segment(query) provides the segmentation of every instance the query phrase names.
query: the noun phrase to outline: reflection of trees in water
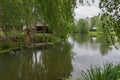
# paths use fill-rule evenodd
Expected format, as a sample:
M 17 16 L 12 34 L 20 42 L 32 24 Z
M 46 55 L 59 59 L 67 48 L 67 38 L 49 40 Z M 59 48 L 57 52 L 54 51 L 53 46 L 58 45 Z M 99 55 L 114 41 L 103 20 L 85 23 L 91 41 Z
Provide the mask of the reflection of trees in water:
M 78 34 L 74 34 L 74 36 L 72 36 L 73 40 L 73 41 L 77 42 L 78 45 L 79 43 L 80 48 L 82 46 L 84 48 L 89 48 L 95 50 L 96 50 L 97 46 L 96 43 L 97 42 L 93 40 L 92 37 L 93 36 L 82 35 Z
M 22 56 L 23 55 L 19 54 L 19 50 L 18 52 L 15 53 L 17 54 L 11 53 L 0 54 L 0 80 L 20 80 L 20 74 L 19 76 L 20 72 L 20 69 Z
M 73 34 L 72 37 L 73 40 L 77 42 L 81 45 L 83 45 L 89 41 L 88 37 L 89 38 L 88 36 L 87 38 L 87 35 L 75 34 Z
M 100 44 L 100 51 L 102 55 L 109 54 L 107 53 L 111 50 L 110 45 L 107 41 L 105 36 L 101 36 L 97 38 L 97 42 Z
M 51 45 L 47 46 L 48 48 L 46 49 L 46 46 L 41 47 L 43 48 L 33 49 L 35 50 L 29 49 L 24 51 L 24 53 L 19 53 L 19 55 L 12 55 L 14 56 L 9 55 L 8 58 L 1 56 L 0 57 L 3 57 L 0 60 L 1 65 L 0 68 L 0 80 L 10 80 L 8 79 L 17 80 L 56 80 L 57 78 L 66 77 L 71 73 L 73 69 L 72 67 L 71 58 L 72 60 L 71 48 L 72 48 L 70 44 L 66 42 L 63 42 L 55 45 Z
M 24 77 L 22 78 L 26 78 L 26 79 L 23 80 L 27 80 L 27 79 L 28 74 L 29 75 L 28 79 L 29 79 L 33 80 L 34 78 L 42 80 L 56 80 L 56 78 L 59 78 L 65 76 L 63 75 L 67 75 L 71 73 L 72 69 L 71 58 L 72 58 L 71 53 L 71 45 L 70 47 L 69 43 L 64 42 L 56 45 L 48 46 L 49 48 L 45 50 L 46 49 L 41 50 L 41 55 L 38 57 L 41 58 L 39 61 L 37 61 L 35 65 L 33 65 L 32 55 L 30 59 L 29 60 L 30 55 L 28 58 L 28 55 L 26 59 L 25 57 L 26 61 L 25 59 L 26 62 L 23 64 L 23 68 L 22 69 L 24 74 L 23 75 Z M 28 68 L 26 69 L 24 71 L 24 68 Z M 37 60 L 39 59 L 35 59 Z M 26 70 L 26 74 L 25 72 Z
M 62 77 L 60 76 L 64 77 L 68 77 L 68 76 L 72 71 L 73 70 L 71 60 L 72 62 L 72 56 L 71 49 L 72 51 L 71 47 L 72 48 L 70 44 L 67 42 L 63 42 L 61 43 L 60 43 L 56 45 L 52 46 L 45 52 L 46 56 L 46 63 L 47 65 L 46 66 L 48 70 L 48 74 L 52 74 L 50 75 L 49 75 L 46 77 L 50 80 L 55 80 L 55 76 L 58 78 Z
M 78 34 L 74 34 L 72 37 L 73 41 L 77 42 L 80 46 L 86 47 L 86 45 L 89 49 L 90 48 L 94 50 L 99 49 L 102 55 L 104 55 L 108 53 L 111 49 L 110 46 L 106 40 L 106 37 L 104 35 L 102 36 L 95 37 L 83 35 Z M 95 38 L 96 38 L 96 39 L 95 40 Z M 98 44 L 99 44 L 99 45 L 98 46 Z
M 33 56 L 32 52 L 33 54 L 32 50 L 28 49 L 30 50 L 25 50 L 22 58 L 21 65 L 20 70 L 21 68 L 20 72 L 21 70 L 20 74 L 21 72 L 21 77 L 19 77 L 23 80 L 33 80 L 37 79 L 36 73 L 37 75 L 36 67 L 34 67 L 33 63 L 34 64 L 33 60 Z

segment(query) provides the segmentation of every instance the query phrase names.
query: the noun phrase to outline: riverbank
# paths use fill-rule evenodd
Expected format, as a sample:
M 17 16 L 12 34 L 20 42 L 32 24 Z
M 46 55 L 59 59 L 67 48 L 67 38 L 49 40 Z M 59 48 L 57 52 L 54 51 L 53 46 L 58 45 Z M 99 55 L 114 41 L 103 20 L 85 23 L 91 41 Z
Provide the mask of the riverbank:
M 25 34 L 19 33 L 17 35 L 17 39 L 15 41 L 9 40 L 11 41 L 1 41 L 0 44 L 0 53 L 6 53 L 16 50 L 20 49 L 18 50 L 20 50 L 24 48 L 32 48 L 41 46 L 46 45 L 54 44 L 63 40 L 63 39 L 60 38 L 52 34 L 45 34 L 44 37 L 44 42 L 43 39 L 43 34 L 41 33 L 36 33 L 35 35 L 31 35 L 31 42 L 30 43 L 25 41 L 25 37 L 24 39 Z
M 23 45 L 22 44 L 22 48 L 33 48 L 46 45 L 52 45 L 59 42 L 63 40 L 64 39 L 60 39 L 52 42 L 40 42 L 34 43 Z
M 93 31 L 89 31 L 88 35 L 90 36 L 94 36 L 103 35 L 105 34 L 102 32 Z M 111 32 L 112 36 L 113 35 L 117 34 L 115 32 Z
M 12 48 L 1 50 L 0 49 L 0 53 L 7 53 L 12 51 L 21 50 L 21 47 L 16 47 L 18 48 Z
M 25 41 L 25 37 L 24 39 L 25 34 L 23 33 L 17 33 L 17 40 L 16 41 L 8 42 L 9 41 L 4 42 L 0 42 L 0 53 L 5 53 L 15 50 L 25 48 L 32 48 L 41 46 L 46 45 L 54 44 L 63 40 L 63 39 L 60 38 L 52 34 L 48 34 L 48 33 L 44 35 L 44 42 L 43 39 L 43 34 L 41 33 L 37 33 L 33 35 L 31 35 L 32 41 L 31 43 L 26 43 Z M 104 34 L 101 32 L 88 32 L 90 33 L 86 35 L 91 36 L 96 36 L 96 38 L 99 34 L 99 36 Z M 115 34 L 113 31 L 112 34 Z
M 19 42 L 4 41 L 3 41 L 1 42 L 0 43 L 0 53 L 6 53 L 11 51 L 18 50 L 19 49 L 20 51 L 21 47 Z
M 17 50 L 22 50 L 24 48 L 33 48 L 45 45 L 51 45 L 56 43 L 62 41 L 62 38 L 61 40 L 53 42 L 49 42 L 39 43 L 41 42 L 37 43 L 25 44 L 20 46 L 12 47 L 8 47 L 7 49 L 7 47 L 4 49 L 0 49 L 0 53 L 6 53 Z
M 40 43 L 41 42 L 37 43 L 34 43 L 22 45 L 21 43 L 21 46 L 11 47 L 3 49 L 0 49 L 0 53 L 6 53 L 17 50 L 21 50 L 27 48 L 35 48 L 41 46 L 47 45 L 51 45 L 56 43 L 62 41 L 62 39 L 57 41 L 51 42 L 46 42 L 42 43 L 44 42 Z
M 32 39 L 30 43 L 25 42 L 25 37 L 24 39 L 25 34 L 23 33 L 17 33 L 17 39 L 14 41 L 6 41 L 0 42 L 0 53 L 6 53 L 16 50 L 20 49 L 19 50 L 26 48 L 32 48 L 41 46 L 45 45 L 49 45 L 54 44 L 63 40 L 63 39 L 60 38 L 52 34 L 50 34 L 46 33 L 44 36 L 44 42 L 43 39 L 43 34 L 41 33 L 32 34 L 31 37 Z M 89 34 L 87 35 L 92 36 L 96 36 L 99 34 L 96 32 L 89 32 Z

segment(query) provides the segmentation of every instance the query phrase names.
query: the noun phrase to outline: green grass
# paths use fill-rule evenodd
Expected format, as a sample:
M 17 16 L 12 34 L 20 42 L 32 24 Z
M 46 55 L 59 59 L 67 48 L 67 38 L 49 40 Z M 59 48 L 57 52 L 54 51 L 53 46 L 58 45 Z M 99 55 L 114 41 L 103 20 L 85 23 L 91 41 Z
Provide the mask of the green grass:
M 11 49 L 3 49 L 5 50 L 0 50 L 0 53 L 6 53 L 11 51 Z
M 101 32 L 91 31 L 90 30 L 88 35 L 91 36 L 103 35 L 103 33 Z
M 91 67 L 91 68 L 87 70 L 82 72 L 82 80 L 120 80 L 120 65 L 114 65 L 110 63 L 111 64 L 106 64 L 102 67 L 104 68 L 98 67 Z
M 92 36 L 104 35 L 104 33 L 102 32 L 93 31 L 89 31 L 89 34 L 87 35 Z M 115 32 L 111 32 L 112 36 L 113 35 L 117 34 Z
M 20 49 L 21 46 L 20 43 L 16 42 L 1 42 L 0 45 L 0 53 L 4 53 L 9 52 L 16 49 Z
M 60 41 L 61 39 L 53 34 L 45 33 L 44 38 L 44 42 L 54 42 L 52 43 Z M 43 33 L 34 33 L 36 34 L 31 34 L 31 37 L 35 39 L 32 41 L 37 42 L 43 42 Z M 17 33 L 18 41 L 24 41 L 25 33 Z
M 25 34 L 24 33 L 18 33 L 16 34 L 17 35 L 17 41 L 15 41 L 15 42 L 11 41 L 11 40 L 5 41 L 6 42 L 2 41 L 2 42 L 0 42 L 0 53 L 10 52 L 11 50 L 17 49 L 17 48 L 21 48 L 22 44 L 19 43 L 24 43 L 25 44 Z M 53 44 L 57 42 L 60 42 L 62 39 L 52 34 L 48 34 L 47 32 L 44 37 L 44 41 L 43 41 L 43 34 L 42 33 L 35 33 L 35 34 L 31 34 L 31 37 L 34 37 L 35 40 L 34 41 L 32 40 L 33 42 L 35 42 L 35 43 L 47 43 L 47 44 Z M 32 39 L 33 39 L 33 38 Z
M 52 34 L 45 34 L 44 38 L 44 42 L 52 42 L 52 43 L 57 42 L 61 40 L 60 38 Z M 36 33 L 35 36 L 35 42 L 43 42 L 42 39 L 43 41 L 43 34 L 41 33 Z

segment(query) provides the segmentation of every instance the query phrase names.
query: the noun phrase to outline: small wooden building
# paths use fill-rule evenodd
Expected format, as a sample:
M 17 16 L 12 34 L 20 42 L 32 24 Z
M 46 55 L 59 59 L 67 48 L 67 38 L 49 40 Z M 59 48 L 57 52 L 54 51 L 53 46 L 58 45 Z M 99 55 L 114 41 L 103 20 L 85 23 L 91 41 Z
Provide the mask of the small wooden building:
M 92 30 L 90 31 L 97 31 L 97 27 L 92 27 Z
M 38 24 L 34 27 L 37 33 L 43 33 L 45 28 L 45 32 L 47 33 L 51 33 L 51 30 L 50 32 L 48 24 L 44 25 L 42 24 Z
M 46 33 L 48 29 L 48 25 L 38 24 L 35 26 L 36 32 L 41 33 L 43 33 L 44 32 L 44 28 L 47 30 L 45 31 Z
M 34 26 L 30 28 L 32 29 L 29 29 L 31 33 L 32 30 L 32 32 L 35 31 L 37 33 L 43 33 L 45 28 L 45 33 L 52 33 L 52 30 L 51 32 L 48 25 L 38 24 L 35 26 L 31 25 Z M 26 26 L 23 26 L 23 30 L 25 31 L 26 30 Z

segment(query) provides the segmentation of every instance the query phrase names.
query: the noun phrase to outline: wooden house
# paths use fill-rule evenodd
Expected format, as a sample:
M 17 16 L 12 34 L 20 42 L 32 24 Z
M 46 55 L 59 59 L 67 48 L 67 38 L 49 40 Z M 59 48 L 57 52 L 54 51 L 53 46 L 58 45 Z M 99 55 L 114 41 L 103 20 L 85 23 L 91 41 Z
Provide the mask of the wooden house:
M 36 31 L 38 33 L 43 33 L 44 31 L 45 28 L 45 33 L 51 33 L 51 32 L 48 27 L 49 27 L 47 23 L 46 25 L 41 24 L 37 24 L 37 25 L 33 27 Z
M 48 25 L 44 25 L 39 23 L 40 24 L 38 24 L 34 27 L 36 28 L 36 32 L 40 33 L 38 32 L 43 33 L 44 32 L 44 28 L 46 28 L 46 29 L 45 33 L 46 31 L 47 33 Z
M 38 24 L 35 26 L 33 24 L 30 30 L 29 28 L 30 32 L 32 31 L 33 33 L 35 31 L 37 33 L 43 33 L 45 28 L 45 33 L 52 33 L 52 31 L 50 31 L 48 27 L 50 27 L 48 25 Z M 23 27 L 23 31 L 28 30 L 28 29 L 25 29 L 28 27 L 24 26 Z
M 92 27 L 91 31 L 97 31 L 97 27 Z

